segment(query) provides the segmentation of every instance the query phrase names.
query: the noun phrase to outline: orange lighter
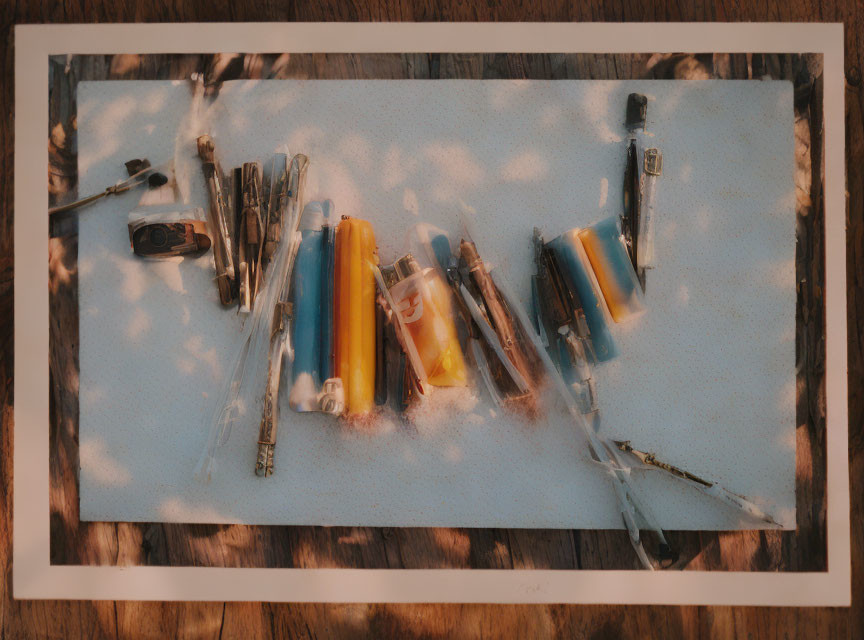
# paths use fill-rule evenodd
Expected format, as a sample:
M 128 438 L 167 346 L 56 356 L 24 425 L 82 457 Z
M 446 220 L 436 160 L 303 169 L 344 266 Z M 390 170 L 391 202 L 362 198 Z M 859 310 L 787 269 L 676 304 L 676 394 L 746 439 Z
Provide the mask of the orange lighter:
M 378 262 L 375 240 L 372 225 L 367 221 L 344 216 L 337 228 L 335 243 L 335 298 L 334 313 L 335 353 L 335 375 L 342 379 L 345 396 L 345 412 L 347 416 L 358 416 L 369 412 L 374 407 L 376 344 L 376 315 L 375 310 L 376 284 L 371 265 Z
M 397 260 L 391 267 L 382 268 L 382 277 L 416 352 L 417 362 L 413 363 L 416 372 L 421 380 L 435 386 L 465 386 L 467 379 L 464 360 L 452 314 L 450 290 L 434 268 L 422 269 L 411 253 Z

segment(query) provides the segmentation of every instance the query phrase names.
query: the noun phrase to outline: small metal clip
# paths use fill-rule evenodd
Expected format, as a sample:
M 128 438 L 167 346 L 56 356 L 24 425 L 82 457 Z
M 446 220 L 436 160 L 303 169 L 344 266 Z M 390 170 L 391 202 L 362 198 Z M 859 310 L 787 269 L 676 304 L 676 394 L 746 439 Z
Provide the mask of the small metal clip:
M 644 173 L 651 175 L 660 176 L 662 173 L 662 153 L 656 148 L 647 148 L 644 153 Z
M 323 383 L 322 390 L 318 397 L 318 403 L 322 412 L 334 415 L 339 415 L 343 412 L 345 404 L 344 395 L 344 390 L 341 378 L 329 378 Z

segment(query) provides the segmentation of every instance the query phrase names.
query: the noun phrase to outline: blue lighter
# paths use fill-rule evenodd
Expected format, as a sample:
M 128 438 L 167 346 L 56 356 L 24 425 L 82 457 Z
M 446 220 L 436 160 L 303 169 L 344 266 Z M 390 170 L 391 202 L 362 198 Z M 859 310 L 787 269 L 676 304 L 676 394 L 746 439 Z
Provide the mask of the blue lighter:
M 560 274 L 568 288 L 576 294 L 582 305 L 595 357 L 599 363 L 614 359 L 619 352 L 609 328 L 611 318 L 592 267 L 580 238 L 580 229 L 573 229 L 553 239 L 548 244 L 560 269 Z
M 332 204 L 328 202 L 311 202 L 304 208 L 299 228 L 301 239 L 297 252 L 292 278 L 291 297 L 291 331 L 294 356 L 292 371 L 292 385 L 289 397 L 289 406 L 297 412 L 320 411 L 337 414 L 341 412 L 344 404 L 341 381 L 332 377 L 332 295 L 333 285 L 332 254 L 332 234 L 327 231 L 333 228 L 326 224 Z

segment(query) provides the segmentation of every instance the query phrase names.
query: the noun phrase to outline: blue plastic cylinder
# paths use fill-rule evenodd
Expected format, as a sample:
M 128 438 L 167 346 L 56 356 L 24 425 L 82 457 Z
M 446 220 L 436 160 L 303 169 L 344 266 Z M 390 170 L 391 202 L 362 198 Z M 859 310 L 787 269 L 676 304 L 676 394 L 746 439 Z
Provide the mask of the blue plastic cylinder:
M 322 386 L 321 363 L 322 329 L 322 308 L 325 237 L 322 227 L 324 219 L 321 203 L 311 202 L 304 209 L 300 226 L 302 239 L 297 252 L 293 273 L 292 293 L 293 319 L 291 327 L 294 350 L 294 361 L 292 369 L 292 386 L 289 396 L 289 407 L 298 412 L 318 410 L 317 398 Z

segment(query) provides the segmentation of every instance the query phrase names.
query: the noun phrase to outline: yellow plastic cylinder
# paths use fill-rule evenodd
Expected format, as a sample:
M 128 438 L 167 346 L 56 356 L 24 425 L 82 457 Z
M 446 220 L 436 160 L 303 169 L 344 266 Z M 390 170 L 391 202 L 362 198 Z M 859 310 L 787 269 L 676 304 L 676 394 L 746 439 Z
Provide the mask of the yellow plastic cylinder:
M 375 315 L 376 282 L 369 262 L 377 264 L 377 253 L 373 229 L 368 221 L 347 217 L 342 219 L 337 228 L 335 244 L 335 293 L 334 297 L 335 375 L 341 379 L 345 393 L 345 412 L 347 416 L 357 416 L 370 412 L 374 405 L 376 344 Z

